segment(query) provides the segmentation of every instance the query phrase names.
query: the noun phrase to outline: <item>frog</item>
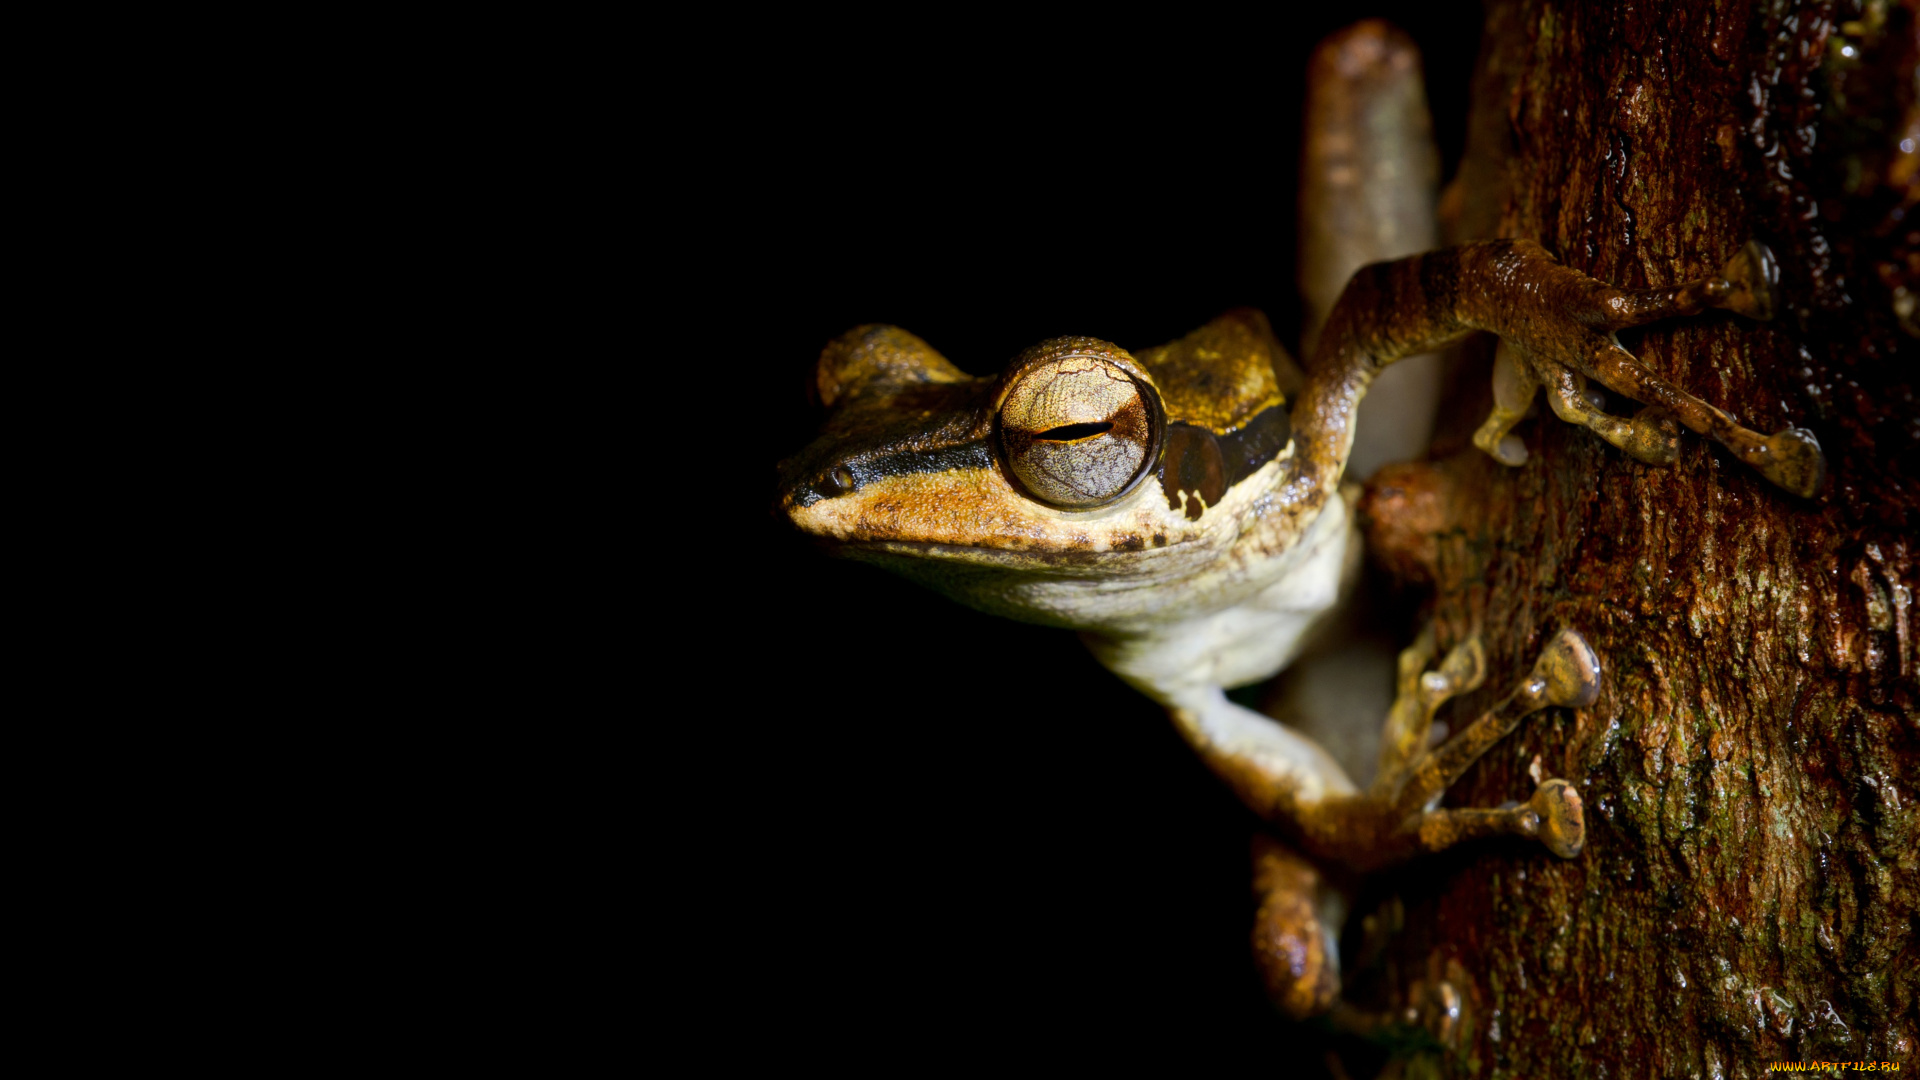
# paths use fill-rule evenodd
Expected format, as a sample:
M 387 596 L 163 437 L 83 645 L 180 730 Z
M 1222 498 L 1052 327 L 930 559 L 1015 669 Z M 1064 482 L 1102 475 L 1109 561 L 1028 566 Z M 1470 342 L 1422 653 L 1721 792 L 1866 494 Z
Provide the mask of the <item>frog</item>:
M 1719 442 L 1781 491 L 1808 499 L 1823 483 L 1825 463 L 1813 433 L 1792 426 L 1766 436 L 1647 368 L 1618 341 L 1622 329 L 1723 309 L 1756 322 L 1772 318 L 1778 274 L 1770 252 L 1756 241 L 1723 255 L 1716 272 L 1664 288 L 1620 289 L 1564 265 L 1537 242 L 1507 237 L 1353 263 L 1353 252 L 1307 257 L 1302 280 L 1335 282 L 1314 309 L 1299 365 L 1258 310 L 1233 309 L 1176 341 L 1134 351 L 1092 336 L 1059 336 L 1025 348 L 995 374 L 972 377 L 907 329 L 872 323 L 833 339 L 818 357 L 809 390 L 826 415 L 818 438 L 781 464 L 774 512 L 839 556 L 871 562 L 988 614 L 1075 631 L 1103 666 L 1164 708 L 1185 743 L 1272 832 L 1255 850 L 1253 951 L 1274 1003 L 1299 1019 L 1334 1011 L 1342 982 L 1337 937 L 1350 901 L 1343 880 L 1468 842 L 1506 834 L 1539 843 L 1556 858 L 1577 859 L 1585 843 L 1584 803 L 1574 782 L 1540 774 L 1528 799 L 1491 807 L 1442 807 L 1444 793 L 1482 755 L 1542 709 L 1591 706 L 1603 679 L 1603 662 L 1576 627 L 1559 627 L 1501 699 L 1458 730 L 1438 739 L 1440 709 L 1488 680 L 1486 648 L 1472 635 L 1443 651 L 1431 627 L 1400 654 L 1387 714 L 1336 718 L 1381 730 L 1373 777 L 1360 777 L 1312 738 L 1233 699 L 1227 691 L 1268 680 L 1298 658 L 1351 594 L 1361 559 L 1351 467 L 1370 387 L 1475 333 L 1498 337 L 1491 410 L 1472 442 L 1503 466 L 1529 459 L 1519 428 L 1543 390 L 1554 416 L 1653 466 L 1675 461 L 1682 427 Z M 1345 122 L 1315 131 L 1325 146 L 1353 146 L 1406 79 L 1408 43 L 1365 23 L 1323 45 L 1330 58 L 1310 94 L 1345 105 Z M 1340 179 L 1352 162 L 1323 161 L 1333 208 L 1364 206 L 1369 196 Z M 1609 413 L 1593 382 L 1648 407 L 1628 418 Z M 1428 995 L 1445 1013 L 1446 989 Z

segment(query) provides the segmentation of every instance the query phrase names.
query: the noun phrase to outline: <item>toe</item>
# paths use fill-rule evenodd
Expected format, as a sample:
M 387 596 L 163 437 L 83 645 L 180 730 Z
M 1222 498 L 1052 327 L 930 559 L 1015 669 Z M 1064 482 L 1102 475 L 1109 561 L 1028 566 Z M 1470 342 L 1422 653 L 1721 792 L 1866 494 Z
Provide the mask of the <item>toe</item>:
M 1550 779 L 1539 787 L 1527 806 L 1539 817 L 1538 838 L 1556 855 L 1567 860 L 1576 857 L 1584 846 L 1584 822 L 1583 803 L 1578 793 L 1563 779 Z
M 1778 278 L 1778 266 L 1769 248 L 1755 240 L 1751 240 L 1722 268 L 1722 275 L 1732 286 L 1731 292 L 1714 304 L 1758 321 L 1771 320 L 1775 307 L 1775 294 Z
M 1546 682 L 1546 703 L 1559 706 L 1578 708 L 1590 705 L 1597 695 L 1602 667 L 1597 656 L 1581 634 L 1569 627 L 1561 631 L 1543 650 L 1534 667 L 1534 676 Z
M 1823 454 L 1813 433 L 1803 428 L 1789 428 L 1766 438 L 1766 460 L 1758 466 L 1763 475 L 1777 486 L 1802 497 L 1812 497 L 1821 485 L 1825 470 Z
M 1677 459 L 1679 446 L 1679 429 L 1670 412 L 1658 407 L 1650 407 L 1637 414 L 1630 422 L 1630 433 L 1622 448 L 1638 460 L 1652 465 L 1670 465 Z

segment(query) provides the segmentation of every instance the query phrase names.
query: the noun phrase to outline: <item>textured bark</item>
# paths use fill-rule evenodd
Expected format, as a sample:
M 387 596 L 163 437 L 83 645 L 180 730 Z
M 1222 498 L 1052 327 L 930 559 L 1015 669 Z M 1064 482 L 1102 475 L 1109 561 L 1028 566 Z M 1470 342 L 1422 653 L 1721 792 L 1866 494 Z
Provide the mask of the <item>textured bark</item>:
M 1912 4 L 1517 2 L 1491 5 L 1460 181 L 1444 203 L 1456 241 L 1502 235 L 1538 240 L 1575 268 L 1624 287 L 1666 286 L 1710 274 L 1750 236 L 1768 242 L 1781 260 L 1784 313 L 1766 325 L 1719 314 L 1621 334 L 1625 345 L 1655 370 L 1764 431 L 1810 426 L 1827 452 L 1829 479 L 1816 499 L 1794 499 L 1690 432 L 1674 468 L 1642 466 L 1545 410 L 1518 429 L 1532 453 L 1521 469 L 1502 468 L 1465 442 L 1488 405 L 1489 342 L 1465 350 L 1432 465 L 1394 470 L 1369 488 L 1370 543 L 1386 566 L 1429 587 L 1443 646 L 1479 630 L 1492 662 L 1487 686 L 1454 705 L 1456 724 L 1490 704 L 1561 626 L 1583 630 L 1607 664 L 1601 698 L 1589 709 L 1540 714 L 1488 755 L 1448 794 L 1447 805 L 1484 806 L 1527 797 L 1530 764 L 1573 781 L 1587 801 L 1587 850 L 1571 862 L 1516 845 L 1481 845 L 1409 871 L 1370 892 L 1357 915 L 1403 909 L 1405 928 L 1348 991 L 1364 1005 L 1405 1007 L 1444 977 L 1464 999 L 1453 1048 L 1416 1051 L 1409 1070 L 1484 1076 L 1757 1076 L 1774 1060 L 1894 1061 L 1918 1069 L 1916 902 L 1920 891 L 1920 692 L 1916 692 L 1916 353 L 1910 292 L 1916 271 L 1913 167 L 1915 35 Z

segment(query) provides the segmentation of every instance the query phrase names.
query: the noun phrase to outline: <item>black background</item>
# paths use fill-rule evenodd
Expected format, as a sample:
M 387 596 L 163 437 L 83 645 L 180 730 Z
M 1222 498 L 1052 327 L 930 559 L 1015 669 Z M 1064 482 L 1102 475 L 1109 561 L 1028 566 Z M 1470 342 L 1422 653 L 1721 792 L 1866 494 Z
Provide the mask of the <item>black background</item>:
M 969 373 L 991 373 L 1028 343 L 1082 333 L 1138 349 L 1179 336 L 1232 306 L 1262 307 L 1290 346 L 1299 332 L 1294 267 L 1296 169 L 1305 60 L 1317 39 L 1360 16 L 1387 15 L 1420 42 L 1446 175 L 1459 160 L 1480 13 L 1473 4 L 1360 4 L 1283 19 L 1087 27 L 1066 36 L 960 23 L 938 32 L 835 26 L 822 44 L 785 47 L 777 34 L 716 53 L 732 66 L 703 77 L 751 86 L 733 105 L 686 121 L 693 137 L 657 165 L 695 177 L 683 204 L 660 207 L 649 226 L 693 242 L 653 245 L 648 319 L 684 329 L 641 353 L 694 392 L 660 396 L 682 431 L 672 456 L 647 449 L 641 501 L 702 507 L 714 537 L 671 532 L 642 576 L 661 632 L 686 639 L 647 670 L 688 696 L 648 720 L 650 806 L 645 833 L 683 857 L 658 883 L 698 909 L 686 924 L 658 931 L 664 947 L 694 950 L 705 1007 L 752 1018 L 749 1041 L 851 1061 L 906 1040 L 931 1059 L 1174 1049 L 1192 1061 L 1285 1063 L 1311 1046 L 1265 1004 L 1249 956 L 1249 841 L 1256 823 L 1183 745 L 1160 710 L 1099 667 L 1072 634 L 989 618 L 865 566 L 827 558 L 770 516 L 774 462 L 805 444 L 817 422 L 803 391 L 821 345 L 855 324 L 886 321 L 916 332 Z

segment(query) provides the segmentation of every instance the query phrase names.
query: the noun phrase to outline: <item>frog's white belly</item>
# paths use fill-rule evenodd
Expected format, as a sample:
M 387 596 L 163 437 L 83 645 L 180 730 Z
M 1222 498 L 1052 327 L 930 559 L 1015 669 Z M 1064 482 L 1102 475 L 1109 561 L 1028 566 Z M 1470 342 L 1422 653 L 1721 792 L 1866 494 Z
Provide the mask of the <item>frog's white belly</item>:
M 1293 566 L 1281 578 L 1237 604 L 1212 612 L 1168 622 L 1142 632 L 1122 635 L 1088 634 L 1088 644 L 1105 665 L 1154 698 L 1166 704 L 1181 688 L 1196 685 L 1230 688 L 1255 682 L 1277 673 L 1297 655 L 1310 629 L 1335 607 L 1358 570 L 1360 550 L 1345 497 L 1329 500 L 1294 552 Z

